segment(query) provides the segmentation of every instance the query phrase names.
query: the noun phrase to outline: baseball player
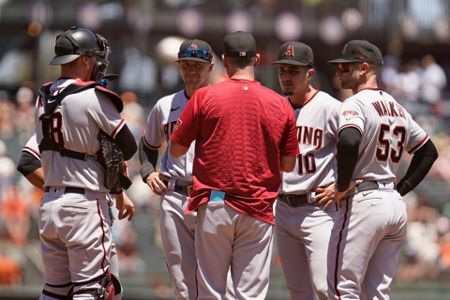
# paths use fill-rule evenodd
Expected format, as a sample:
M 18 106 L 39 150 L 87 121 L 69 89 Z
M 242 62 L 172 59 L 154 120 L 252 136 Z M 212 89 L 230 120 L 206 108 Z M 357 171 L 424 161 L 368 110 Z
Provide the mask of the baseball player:
M 426 175 L 437 157 L 436 148 L 425 131 L 416 123 L 408 112 L 390 95 L 377 86 L 377 73 L 383 62 L 382 55 L 378 47 L 365 40 L 352 40 L 345 45 L 341 57 L 329 62 L 337 65 L 336 75 L 343 89 L 352 89 L 353 95 L 343 102 L 339 115 L 339 135 L 337 151 L 336 201 L 340 206 L 330 240 L 328 273 L 329 295 L 330 299 L 389 299 L 389 290 L 398 262 L 398 254 L 406 236 L 407 217 L 405 204 L 400 197 L 413 189 Z M 399 162 L 404 151 L 411 153 L 413 157 L 406 173 L 396 185 L 395 181 Z
M 185 87 L 182 91 L 162 98 L 158 101 L 149 114 L 146 127 L 139 148 L 139 155 L 142 165 L 141 174 L 143 179 L 154 193 L 162 196 L 161 201 L 160 230 L 165 258 L 174 289 L 176 299 L 197 299 L 197 287 L 196 272 L 197 266 L 195 256 L 194 237 L 196 221 L 196 214 L 185 215 L 184 210 L 189 198 L 189 194 L 192 188 L 192 165 L 194 154 L 194 143 L 186 154 L 178 158 L 171 157 L 166 148 L 159 167 L 159 171 L 156 170 L 159 150 L 164 141 L 168 141 L 176 122 L 192 94 L 198 89 L 208 85 L 208 76 L 213 67 L 211 46 L 206 42 L 195 38 L 183 42 L 180 47 L 178 55 L 177 65 Z M 227 298 L 233 297 L 231 278 L 228 282 Z
M 120 114 L 123 105 L 119 96 L 96 82 L 103 77 L 108 65 L 109 46 L 105 38 L 85 28 L 74 27 L 57 36 L 55 44 L 55 55 L 50 64 L 61 65 L 61 76 L 55 81 L 42 86 L 36 109 L 36 137 L 41 154 L 41 161 L 44 174 L 44 194 L 39 211 L 39 230 L 44 268 L 44 286 L 40 299 L 111 299 L 115 293 L 110 269 L 112 241 L 108 215 L 109 211 L 107 196 L 110 190 L 105 185 L 108 179 L 102 165 L 97 160 L 99 145 L 97 137 L 101 131 L 112 138 L 122 152 L 124 160 L 130 159 L 137 149 L 133 136 Z
M 170 149 L 171 155 L 178 157 L 187 152 L 192 142 L 196 141 L 193 168 L 193 189 L 185 213 L 197 212 L 197 225 L 195 233 L 195 248 L 197 260 L 198 295 L 197 299 L 224 299 L 228 272 L 230 268 L 236 299 L 264 299 L 267 292 L 269 281 L 274 219 L 272 206 L 277 196 L 281 180 L 280 171 L 292 171 L 298 151 L 296 140 L 296 129 L 293 111 L 286 100 L 254 80 L 254 68 L 259 62 L 260 56 L 256 52 L 256 42 L 252 34 L 245 32 L 235 32 L 225 35 L 223 61 L 230 79 L 212 86 L 199 89 L 194 94 L 186 106 L 178 121 L 176 130 L 171 134 Z
M 18 171 L 24 175 L 27 180 L 37 188 L 44 191 L 44 176 L 41 164 L 41 156 L 35 135 L 32 135 L 22 150 L 22 153 L 17 166 Z M 118 210 L 118 217 L 120 220 L 126 218 L 130 221 L 134 215 L 134 203 L 123 193 L 111 195 L 115 197 L 116 207 Z M 111 265 L 110 267 L 111 273 L 118 282 L 117 287 L 118 289 L 113 298 L 113 300 L 122 300 L 123 290 L 119 280 L 119 263 L 117 253 L 114 242 L 113 241 L 110 256 Z
M 338 109 L 341 103 L 329 95 L 316 89 L 311 83 L 314 74 L 313 59 L 313 51 L 309 46 L 300 42 L 290 41 L 283 44 L 279 49 L 278 60 L 273 63 L 278 69 L 278 80 L 282 90 L 295 110 L 297 120 L 299 153 L 295 167 L 292 172 L 282 174 L 283 179 L 281 193 L 276 204 L 276 232 L 278 251 L 284 276 L 292 299 L 327 299 L 327 252 L 330 234 L 333 227 L 333 218 L 336 212 L 336 205 L 326 206 L 331 204 L 334 198 L 334 186 L 336 167 L 335 155 L 337 136 Z

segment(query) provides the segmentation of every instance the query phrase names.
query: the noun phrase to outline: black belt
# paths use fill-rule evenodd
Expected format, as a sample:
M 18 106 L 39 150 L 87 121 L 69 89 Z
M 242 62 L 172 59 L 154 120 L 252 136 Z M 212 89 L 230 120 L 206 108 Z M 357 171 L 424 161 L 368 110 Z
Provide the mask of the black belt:
M 65 187 L 64 190 L 64 194 L 69 193 L 85 194 L 85 190 L 83 188 L 73 187 Z M 53 187 L 45 187 L 44 191 L 46 192 L 50 192 L 52 188 Z M 60 188 L 55 187 L 54 189 L 56 190 Z
M 192 184 L 187 184 L 188 182 L 180 180 L 176 180 L 175 183 L 173 190 L 175 191 L 186 195 L 189 196 L 192 191 L 193 187 Z
M 363 182 L 356 186 L 356 192 L 360 192 L 370 190 L 378 189 L 379 187 L 379 185 L 377 181 L 363 181 Z
M 304 205 L 310 204 L 310 203 L 306 194 L 299 195 L 289 194 L 281 194 L 279 197 L 279 199 L 287 204 L 292 207 L 296 207 Z

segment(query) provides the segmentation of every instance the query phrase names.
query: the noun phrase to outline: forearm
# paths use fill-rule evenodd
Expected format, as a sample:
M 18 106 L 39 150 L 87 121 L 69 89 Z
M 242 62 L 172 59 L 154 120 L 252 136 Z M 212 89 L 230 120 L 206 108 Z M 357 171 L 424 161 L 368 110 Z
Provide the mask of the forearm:
M 339 136 L 339 139 L 337 147 L 337 170 L 338 175 L 336 183 L 337 183 L 337 191 L 345 191 L 350 185 L 352 177 L 358 158 L 359 144 L 361 136 L 360 132 L 355 128 L 348 127 L 342 130 Z
M 296 158 L 294 155 L 293 157 L 289 156 L 282 156 L 280 160 L 280 171 L 285 172 L 290 172 L 294 169 L 295 165 Z
M 405 195 L 416 187 L 424 178 L 427 174 L 431 168 L 434 162 L 437 158 L 438 154 L 437 150 L 431 140 L 428 140 L 421 148 L 417 150 L 412 159 L 405 176 L 401 179 L 397 185 L 397 189 L 401 196 Z
M 170 154 L 174 157 L 179 157 L 183 155 L 188 151 L 189 147 L 184 146 L 176 143 L 172 141 L 170 141 L 169 146 Z
M 44 178 L 43 169 L 41 168 L 38 169 L 30 173 L 25 176 L 28 181 L 34 186 L 39 189 L 42 190 L 44 189 L 44 183 L 43 176 Z
M 149 174 L 156 171 L 156 168 L 159 154 L 159 150 L 157 149 L 152 149 L 148 147 L 144 144 L 143 139 L 141 139 L 139 145 L 139 158 L 141 165 L 141 167 L 140 174 L 145 183 Z

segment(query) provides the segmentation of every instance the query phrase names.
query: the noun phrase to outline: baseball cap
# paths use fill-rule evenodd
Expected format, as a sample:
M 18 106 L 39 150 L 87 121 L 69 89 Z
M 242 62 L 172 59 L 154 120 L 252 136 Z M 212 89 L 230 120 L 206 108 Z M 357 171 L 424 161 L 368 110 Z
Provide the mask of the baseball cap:
M 352 40 L 347 43 L 344 47 L 342 51 L 342 56 L 338 58 L 328 61 L 329 63 L 333 64 L 346 63 L 361 62 L 365 62 L 376 65 L 381 66 L 383 62 L 382 54 L 378 47 L 371 43 L 366 40 Z
M 281 45 L 278 54 L 278 59 L 272 64 L 287 64 L 299 66 L 308 66 L 312 67 L 314 59 L 313 58 L 313 52 L 311 48 L 307 45 L 301 42 L 294 41 L 290 41 Z
M 184 41 L 180 46 L 178 54 L 178 61 L 192 61 L 207 62 L 211 62 L 213 57 L 212 53 L 212 49 L 210 45 L 206 42 L 202 40 L 196 39 L 190 39 Z
M 252 57 L 256 56 L 256 42 L 254 37 L 250 32 L 236 31 L 238 32 L 228 33 L 224 38 L 224 56 L 231 57 Z

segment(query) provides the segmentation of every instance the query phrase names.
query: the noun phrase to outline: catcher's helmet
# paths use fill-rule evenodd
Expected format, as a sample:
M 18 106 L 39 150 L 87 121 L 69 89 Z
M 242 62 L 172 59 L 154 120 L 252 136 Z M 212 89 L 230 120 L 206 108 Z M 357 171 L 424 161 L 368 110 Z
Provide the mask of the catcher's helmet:
M 53 65 L 61 65 L 69 63 L 73 61 L 82 55 L 91 56 L 96 57 L 97 61 L 91 75 L 91 80 L 101 80 L 105 74 L 106 70 L 109 65 L 108 57 L 111 51 L 107 40 L 102 36 L 91 31 L 91 30 L 84 28 L 79 28 L 73 25 L 70 29 L 56 37 L 55 48 L 55 55 L 49 63 Z
M 106 39 L 85 28 L 79 28 L 75 26 L 65 32 L 57 36 L 55 43 L 55 55 L 49 63 L 53 65 L 60 65 L 70 63 L 82 55 L 90 56 L 94 56 L 101 59 L 107 59 L 109 52 L 109 48 Z

